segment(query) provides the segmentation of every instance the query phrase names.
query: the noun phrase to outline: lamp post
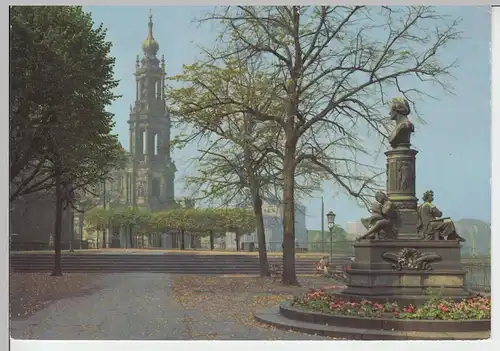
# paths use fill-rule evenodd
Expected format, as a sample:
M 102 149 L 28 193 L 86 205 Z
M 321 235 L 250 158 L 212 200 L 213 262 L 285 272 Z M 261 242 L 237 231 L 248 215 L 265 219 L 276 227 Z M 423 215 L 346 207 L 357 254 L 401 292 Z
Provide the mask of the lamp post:
M 335 223 L 335 220 L 336 214 L 331 211 L 326 215 L 327 219 L 327 222 L 328 228 L 330 232 L 330 261 L 334 260 L 333 259 L 333 235 Z
M 68 206 L 68 211 L 71 211 L 70 220 L 71 220 L 70 225 L 70 231 L 71 237 L 69 243 L 69 252 L 74 252 L 73 244 L 74 236 L 74 229 L 75 231 L 74 224 L 75 217 L 74 215 L 74 211 L 70 208 Z
M 107 203 L 106 194 L 106 178 L 103 182 L 102 186 L 103 208 L 105 211 L 106 209 L 106 201 Z M 106 248 L 106 230 L 104 226 L 102 234 L 102 248 Z
M 475 226 L 474 225 L 472 229 L 473 231 L 471 236 L 472 238 L 472 257 L 476 257 L 476 237 L 478 230 L 479 229 Z

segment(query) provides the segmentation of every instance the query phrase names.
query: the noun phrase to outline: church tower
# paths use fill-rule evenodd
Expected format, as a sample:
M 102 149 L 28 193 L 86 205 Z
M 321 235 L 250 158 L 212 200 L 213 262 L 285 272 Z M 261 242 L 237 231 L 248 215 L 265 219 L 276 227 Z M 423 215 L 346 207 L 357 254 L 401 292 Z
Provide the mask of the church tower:
M 174 204 L 174 181 L 176 169 L 170 154 L 170 143 L 171 121 L 166 109 L 164 90 L 165 84 L 165 61 L 163 55 L 160 61 L 157 57 L 159 45 L 153 36 L 153 28 L 152 15 L 150 10 L 148 28 L 148 36 L 142 45 L 143 55 L 141 60 L 138 54 L 136 62 L 136 99 L 134 105 L 130 107 L 129 124 L 129 139 L 131 162 L 131 168 L 127 176 L 127 203 L 133 206 L 146 207 L 154 211 L 167 209 Z

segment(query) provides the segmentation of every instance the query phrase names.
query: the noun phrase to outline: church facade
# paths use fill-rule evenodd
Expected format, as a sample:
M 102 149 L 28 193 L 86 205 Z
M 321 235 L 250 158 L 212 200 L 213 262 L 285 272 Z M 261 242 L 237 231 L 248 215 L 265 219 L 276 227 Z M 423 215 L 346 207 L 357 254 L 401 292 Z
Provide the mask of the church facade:
M 129 149 L 127 153 L 128 161 L 124 169 L 118 169 L 111 172 L 110 177 L 100 192 L 105 193 L 103 202 L 110 206 L 125 206 L 136 207 L 152 211 L 159 211 L 168 209 L 175 205 L 174 192 L 174 186 L 176 167 L 171 157 L 170 148 L 171 122 L 170 116 L 166 109 L 164 92 L 165 76 L 165 60 L 163 56 L 160 61 L 157 56 L 159 45 L 153 37 L 153 25 L 152 18 L 150 14 L 148 35 L 142 44 L 143 56 L 137 55 L 135 73 L 135 80 L 136 94 L 134 103 L 130 105 L 130 111 L 128 120 L 129 130 Z
M 165 210 L 177 206 L 194 207 L 193 202 L 183 199 L 175 199 L 174 187 L 176 167 L 171 155 L 171 118 L 167 111 L 164 92 L 166 72 L 164 55 L 158 58 L 159 44 L 154 38 L 152 15 L 149 14 L 148 35 L 142 44 L 143 57 L 137 56 L 134 76 L 135 80 L 136 94 L 134 103 L 130 105 L 130 111 L 128 120 L 129 130 L 129 140 L 128 161 L 125 169 L 119 169 L 112 171 L 101 192 L 100 206 L 104 204 L 107 208 L 119 207 L 134 207 L 153 212 Z M 141 242 L 139 246 L 171 248 L 177 248 L 179 239 L 177 233 L 161 234 L 160 239 L 150 243 Z M 126 248 L 137 246 L 131 243 L 128 234 L 115 231 L 108 234 L 106 246 Z M 190 235 L 185 236 L 186 247 L 190 247 L 191 240 Z
M 165 61 L 163 55 L 160 61 L 157 57 L 159 46 L 153 36 L 153 26 L 152 17 L 150 14 L 148 26 L 148 38 L 142 43 L 143 55 L 142 59 L 138 56 L 136 62 L 135 80 L 136 88 L 136 98 L 134 104 L 130 106 L 129 125 L 129 152 L 130 162 L 121 179 L 125 186 L 124 202 L 133 206 L 146 207 L 153 211 L 164 210 L 174 205 L 174 183 L 176 168 L 170 153 L 171 120 L 166 108 L 164 92 L 165 76 Z

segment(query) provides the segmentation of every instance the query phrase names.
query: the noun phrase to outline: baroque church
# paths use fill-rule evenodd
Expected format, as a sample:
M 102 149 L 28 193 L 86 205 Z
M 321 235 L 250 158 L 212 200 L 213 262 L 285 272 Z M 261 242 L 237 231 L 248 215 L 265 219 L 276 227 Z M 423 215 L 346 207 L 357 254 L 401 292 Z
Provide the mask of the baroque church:
M 129 122 L 129 143 L 128 162 L 125 169 L 112 171 L 111 180 L 106 182 L 105 201 L 110 207 L 128 206 L 136 207 L 155 212 L 165 210 L 180 205 L 186 207 L 194 207 L 194 202 L 183 199 L 175 199 L 174 186 L 176 168 L 171 156 L 170 144 L 171 140 L 171 121 L 170 116 L 166 109 L 164 90 L 166 73 L 164 55 L 160 60 L 157 56 L 160 47 L 153 35 L 153 27 L 152 14 L 149 13 L 148 35 L 142 44 L 143 56 L 137 55 L 135 73 L 136 95 L 134 104 L 130 105 Z M 163 234 L 155 243 L 146 243 L 145 246 L 159 246 L 167 248 L 177 247 L 179 239 L 176 233 Z M 107 245 L 115 247 L 129 247 L 127 235 L 123 233 L 113 232 Z M 188 234 L 185 239 L 186 243 L 191 243 L 191 239 Z
M 121 192 L 123 197 L 120 202 L 129 205 L 148 208 L 153 211 L 164 210 L 174 205 L 174 181 L 176 169 L 170 153 L 171 120 L 166 108 L 164 92 L 165 76 L 165 60 L 162 55 L 161 62 L 157 57 L 159 45 L 153 36 L 153 27 L 152 16 L 150 13 L 148 27 L 148 36 L 142 45 L 143 53 L 142 60 L 138 55 L 136 61 L 135 79 L 136 87 L 136 98 L 134 104 L 130 106 L 129 123 L 129 163 L 125 170 L 116 172 L 113 177 L 125 191 Z
M 111 172 L 110 179 L 103 184 L 98 198 L 91 199 L 94 206 L 104 206 L 108 208 L 129 206 L 151 211 L 161 211 L 177 206 L 194 207 L 194 203 L 190 200 L 174 198 L 174 184 L 176 169 L 170 151 L 171 119 L 167 111 L 164 93 L 166 72 L 164 56 L 158 58 L 159 45 L 153 36 L 153 25 L 152 16 L 150 11 L 147 37 L 142 44 L 143 56 L 137 55 L 135 71 L 136 96 L 135 101 L 131 106 L 128 120 L 129 128 L 129 142 L 128 161 L 124 169 L 118 169 Z M 53 237 L 55 214 L 55 208 L 52 194 L 30 194 L 20 199 L 11 205 L 11 243 L 18 249 L 47 249 Z M 67 249 L 70 240 L 75 248 L 81 247 L 81 241 L 92 237 L 94 241 L 90 243 L 90 247 L 132 247 L 127 234 L 114 231 L 106 234 L 106 243 L 102 244 L 102 233 L 87 233 L 83 225 L 85 214 L 66 208 L 63 214 L 62 243 L 63 249 Z M 179 246 L 179 233 L 171 232 L 156 238 L 155 242 L 147 243 L 142 242 L 141 246 L 175 248 Z M 187 248 L 195 244 L 196 239 L 186 234 L 185 240 Z

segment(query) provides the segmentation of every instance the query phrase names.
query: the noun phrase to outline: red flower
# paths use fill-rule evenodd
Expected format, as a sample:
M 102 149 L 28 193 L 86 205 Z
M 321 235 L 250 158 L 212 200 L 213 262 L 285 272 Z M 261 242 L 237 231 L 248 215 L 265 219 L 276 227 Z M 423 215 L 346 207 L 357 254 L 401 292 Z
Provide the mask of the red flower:
M 394 314 L 395 318 L 396 317 L 398 316 L 398 312 L 395 311 Z
M 443 312 L 445 312 L 449 309 L 445 306 L 441 305 L 440 308 L 442 311 Z
M 311 299 L 314 300 L 316 300 L 316 295 L 311 295 Z
M 414 311 L 415 310 L 411 307 L 408 307 L 407 312 L 409 313 L 413 313 Z

